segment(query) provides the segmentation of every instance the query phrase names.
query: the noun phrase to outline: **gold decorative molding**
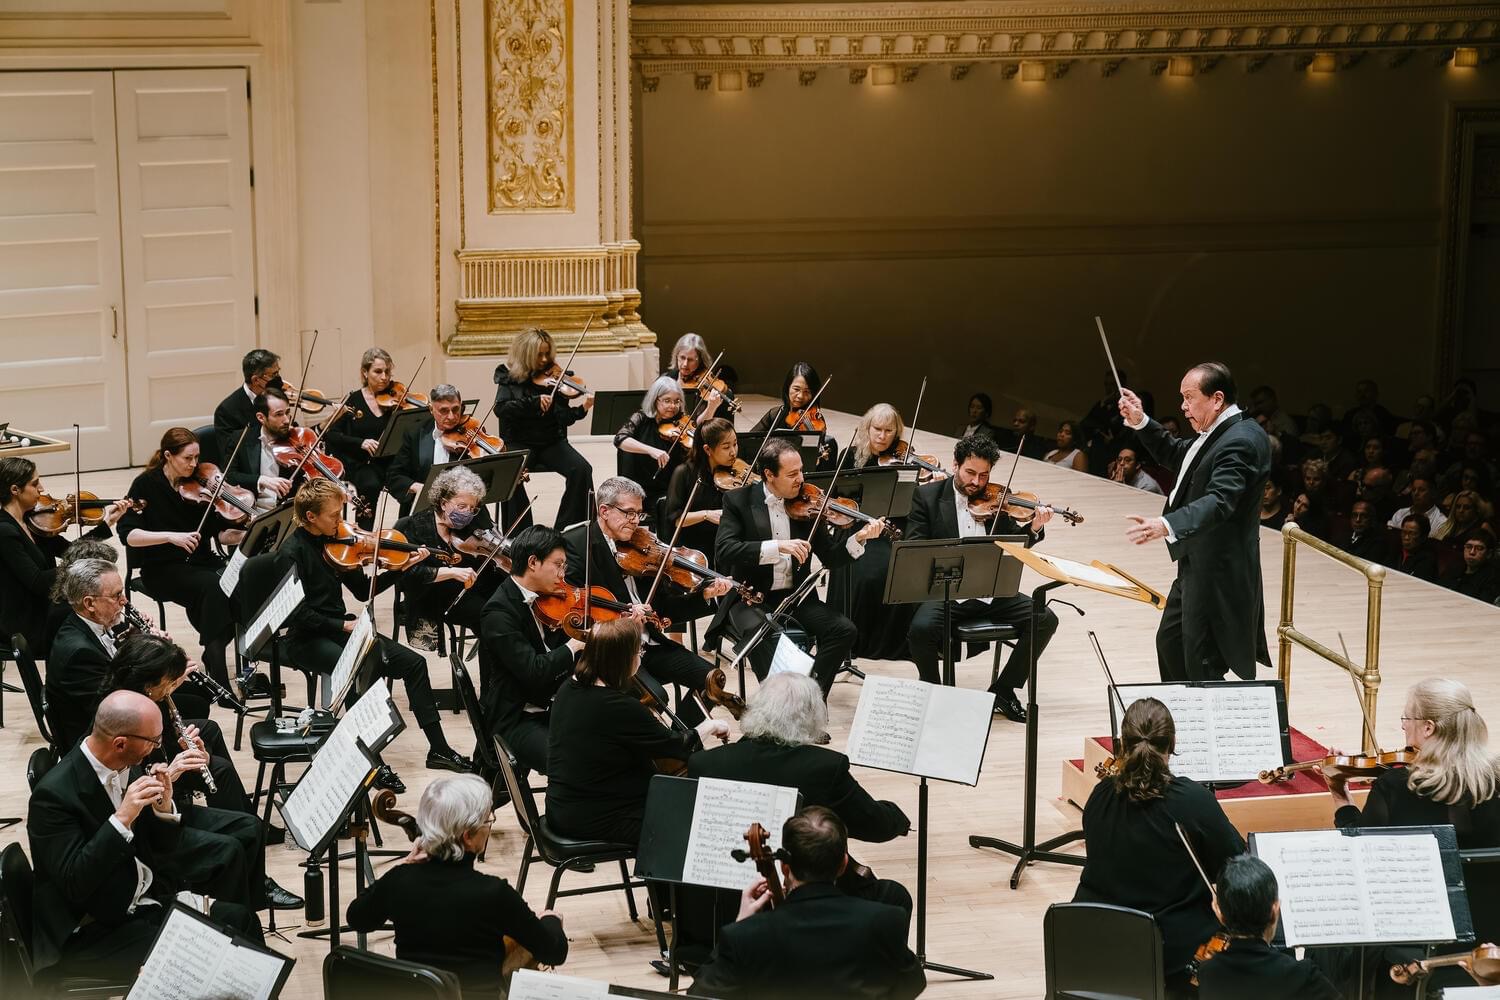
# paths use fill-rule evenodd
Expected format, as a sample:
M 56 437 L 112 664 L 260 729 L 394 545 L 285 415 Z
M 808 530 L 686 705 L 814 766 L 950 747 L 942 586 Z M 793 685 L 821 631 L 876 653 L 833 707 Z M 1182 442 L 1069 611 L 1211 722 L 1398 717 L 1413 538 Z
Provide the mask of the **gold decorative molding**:
M 573 149 L 572 0 L 485 0 L 489 212 L 493 214 L 522 211 L 572 210 L 574 206 Z

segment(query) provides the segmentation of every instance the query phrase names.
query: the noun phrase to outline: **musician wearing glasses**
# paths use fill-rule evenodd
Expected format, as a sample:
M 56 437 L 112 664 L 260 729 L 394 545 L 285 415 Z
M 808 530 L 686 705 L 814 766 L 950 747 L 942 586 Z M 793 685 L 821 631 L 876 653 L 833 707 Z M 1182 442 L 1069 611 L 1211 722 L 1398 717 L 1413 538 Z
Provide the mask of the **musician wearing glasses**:
M 81 559 L 69 564 L 63 575 L 63 595 L 71 609 L 52 641 L 45 682 L 46 718 L 59 748 L 72 748 L 88 732 L 103 682 L 116 649 L 115 626 L 119 624 L 126 604 L 122 579 L 114 563 L 98 559 Z
M 449 566 L 437 566 L 427 560 L 402 574 L 398 585 L 404 601 L 408 642 L 417 649 L 437 650 L 438 632 L 446 621 L 471 629 L 477 634 L 484 604 L 503 580 L 504 573 L 497 564 L 481 570 L 491 546 L 480 538 L 488 538 L 495 528 L 489 513 L 481 504 L 486 489 L 480 477 L 467 467 L 455 466 L 440 473 L 432 482 L 429 508 L 399 519 L 394 526 L 413 544 L 426 546 L 430 551 L 459 556 L 460 562 Z

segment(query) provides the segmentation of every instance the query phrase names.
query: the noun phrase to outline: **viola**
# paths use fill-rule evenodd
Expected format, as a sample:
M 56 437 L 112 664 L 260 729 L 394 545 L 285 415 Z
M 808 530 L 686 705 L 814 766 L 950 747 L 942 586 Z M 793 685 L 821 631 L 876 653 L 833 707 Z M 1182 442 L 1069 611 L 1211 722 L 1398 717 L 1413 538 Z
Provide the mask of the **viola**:
M 293 384 L 283 381 L 280 387 L 292 404 L 303 412 L 311 414 L 321 413 L 325 408 L 342 405 L 339 401 L 330 400 L 317 390 L 307 389 L 300 390 Z M 356 419 L 360 414 L 356 411 Z
M 1392 966 L 1389 972 L 1392 980 L 1404 986 L 1430 974 L 1433 969 L 1467 963 L 1472 975 L 1480 979 L 1492 981 L 1500 978 L 1500 948 L 1490 942 L 1476 947 L 1471 951 L 1431 958 Z
M 102 522 L 106 508 L 116 503 L 117 499 L 102 499 L 87 491 L 81 491 L 76 496 L 71 494 L 59 501 L 44 493 L 39 496 L 38 501 L 25 515 L 28 526 L 41 533 L 56 536 L 76 521 L 82 525 L 96 525 Z M 126 498 L 130 505 L 130 509 L 138 513 L 144 511 L 147 505 L 145 500 Z
M 1259 773 L 1258 780 L 1267 785 L 1288 779 L 1297 772 L 1316 769 L 1327 776 L 1348 778 L 1372 777 L 1389 768 L 1410 765 L 1416 759 L 1416 749 L 1409 747 L 1398 750 L 1378 752 L 1371 754 L 1344 754 L 1332 753 L 1322 758 L 1282 766 Z
M 851 498 L 834 497 L 827 504 L 824 516 L 827 523 L 840 527 L 846 527 L 858 522 L 865 524 L 877 523 L 881 525 L 882 533 L 898 541 L 902 532 L 889 523 L 860 511 L 857 503 Z M 810 483 L 804 482 L 798 496 L 784 503 L 789 518 L 796 520 L 814 520 L 825 503 L 825 491 Z
M 512 562 L 509 553 L 510 539 L 491 528 L 475 529 L 469 539 L 478 543 L 482 550 L 479 554 L 482 562 L 495 561 L 503 572 L 510 574 L 512 570 Z
M 654 576 L 660 571 L 670 580 L 690 593 L 699 590 L 710 581 L 727 580 L 732 584 L 744 602 L 751 605 L 761 603 L 763 596 L 748 586 L 711 568 L 704 552 L 683 546 L 669 547 L 648 528 L 639 525 L 628 540 L 617 542 L 615 556 L 617 565 L 624 574 L 635 577 Z M 662 571 L 662 563 L 666 561 L 666 570 Z
M 787 860 L 787 853 L 783 848 L 773 852 L 769 847 L 769 832 L 756 821 L 745 831 L 744 838 L 748 846 L 748 850 L 733 849 L 730 856 L 735 860 L 741 862 L 748 860 L 753 861 L 759 873 L 766 879 L 767 890 L 771 896 L 773 907 L 783 904 L 786 897 L 776 865 L 776 860 Z
M 884 465 L 892 462 L 916 467 L 921 471 L 918 478 L 922 481 L 929 481 L 935 478 L 946 478 L 949 474 L 939 465 L 936 456 L 914 453 L 907 442 L 898 441 L 889 454 L 889 459 L 885 456 L 881 457 L 880 464 Z
M 325 478 L 336 483 L 342 488 L 347 502 L 353 505 L 360 515 L 368 513 L 368 504 L 351 483 L 343 480 L 345 468 L 341 460 L 324 451 L 318 433 L 309 428 L 292 426 L 286 443 L 273 445 L 272 453 L 279 467 L 299 469 L 311 476 Z
M 978 494 L 967 499 L 967 508 L 971 515 L 981 521 L 990 519 L 1002 510 L 1018 524 L 1027 525 L 1034 517 L 1039 506 L 1050 506 L 1055 513 L 1069 523 L 1076 525 L 1084 520 L 1083 516 L 1068 508 L 1044 503 L 1038 499 L 1035 494 L 1010 490 L 997 483 L 990 483 Z
M 377 537 L 375 532 L 362 530 L 351 523 L 340 521 L 338 534 L 325 541 L 324 556 L 329 563 L 340 570 L 352 570 L 367 566 L 377 557 Z M 378 533 L 378 556 L 380 569 L 403 569 L 411 562 L 413 554 L 425 547 L 410 543 L 402 532 L 387 529 Z M 455 565 L 462 558 L 457 554 L 429 548 L 430 557 L 445 565 Z
M 208 503 L 224 476 L 218 467 L 210 463 L 199 463 L 189 477 L 177 484 L 177 492 L 183 498 L 196 503 Z M 231 521 L 240 521 L 254 518 L 256 494 L 249 489 L 225 483 L 214 503 L 214 509 L 222 516 Z
M 804 410 L 789 408 L 784 419 L 785 426 L 793 430 L 803 430 L 820 433 L 825 432 L 827 428 L 826 421 L 821 412 L 815 405 Z
M 723 493 L 749 484 L 752 480 L 750 463 L 736 457 L 730 466 L 713 469 L 713 484 Z
M 410 392 L 404 384 L 398 381 L 392 381 L 385 389 L 375 393 L 374 397 L 378 405 L 387 409 L 413 409 L 428 406 L 430 400 L 423 394 Z
M 686 732 L 690 729 L 657 698 L 655 694 L 642 682 L 638 676 L 632 677 L 633 693 L 637 695 L 641 704 L 650 711 L 668 728 L 680 732 Z M 671 757 L 653 757 L 653 763 L 658 773 L 676 776 L 685 776 L 687 772 L 687 761 Z
M 741 403 L 731 395 L 731 391 L 727 383 L 710 372 L 700 372 L 698 374 L 684 378 L 679 377 L 679 383 L 684 391 L 696 391 L 703 395 L 713 390 L 718 392 L 723 399 L 725 408 L 730 412 L 738 413 L 741 409 Z
M 453 430 L 443 432 L 441 440 L 450 453 L 461 454 L 468 458 L 474 458 L 501 453 L 505 448 L 505 442 L 498 436 L 485 432 L 480 422 L 473 417 L 467 417 Z
M 674 442 L 679 442 L 686 449 L 691 450 L 694 444 L 696 424 L 691 414 L 685 414 L 673 419 L 658 422 L 658 433 L 661 438 Z
M 1196 949 L 1191 966 L 1190 982 L 1194 985 L 1198 985 L 1197 971 L 1199 966 L 1203 963 L 1210 960 L 1228 948 L 1233 940 L 1226 932 L 1221 931 L 1216 933 Z
M 551 367 L 533 376 L 531 380 L 533 384 L 550 390 L 555 389 L 558 394 L 568 398 L 577 398 L 590 392 L 585 383 L 570 370 L 563 370 L 561 366 L 554 362 Z
M 587 642 L 591 625 L 595 622 L 614 620 L 631 612 L 631 604 L 620 602 L 605 586 L 593 585 L 586 594 L 581 587 L 562 583 L 557 593 L 538 596 L 532 603 L 533 614 L 544 627 L 554 630 L 561 629 L 571 638 Z M 670 620 L 648 611 L 643 621 L 665 632 L 670 626 Z

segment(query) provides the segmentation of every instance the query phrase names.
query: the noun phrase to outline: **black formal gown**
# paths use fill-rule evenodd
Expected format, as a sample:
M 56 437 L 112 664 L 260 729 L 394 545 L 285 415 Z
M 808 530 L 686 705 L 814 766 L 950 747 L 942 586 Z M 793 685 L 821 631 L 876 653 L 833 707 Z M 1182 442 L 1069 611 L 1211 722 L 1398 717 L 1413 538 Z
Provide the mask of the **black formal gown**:
M 666 493 L 663 521 L 659 533 L 665 541 L 670 539 L 684 513 L 722 510 L 723 494 L 711 479 L 700 481 L 695 493 L 693 489 L 696 473 L 693 463 L 684 463 L 673 470 Z M 677 544 L 704 552 L 712 562 L 718 526 L 708 520 L 682 528 Z
M 39 660 L 45 658 L 51 636 L 46 627 L 52 586 L 56 578 L 57 560 L 68 547 L 70 540 L 60 535 L 54 536 L 28 531 L 7 511 L 0 509 L 0 641 L 9 642 L 11 635 L 20 634 L 25 637 L 30 650 Z M 112 534 L 110 527 L 102 522 L 84 535 L 90 539 L 108 539 Z
M 386 410 L 378 415 L 373 412 L 361 389 L 354 389 L 344 400 L 345 404 L 360 415 L 344 414 L 325 435 L 325 441 L 331 453 L 345 465 L 345 479 L 353 484 L 361 498 L 368 504 L 369 516 L 360 519 L 361 526 L 368 527 L 372 524 L 379 494 L 385 483 L 392 457 L 372 458 L 362 447 L 363 440 L 380 440 L 391 418 L 393 410 Z
M 828 601 L 830 606 L 846 615 L 858 628 L 852 653 L 857 658 L 889 660 L 909 660 L 908 639 L 911 623 L 919 604 L 885 604 L 883 600 L 893 543 L 883 534 L 865 542 L 865 553 L 861 558 L 831 573 L 829 578 Z M 879 467 L 878 457 L 872 456 L 860 466 L 855 466 L 852 449 L 845 449 L 842 459 L 845 470 Z M 891 523 L 899 530 L 905 530 L 906 518 L 895 518 Z

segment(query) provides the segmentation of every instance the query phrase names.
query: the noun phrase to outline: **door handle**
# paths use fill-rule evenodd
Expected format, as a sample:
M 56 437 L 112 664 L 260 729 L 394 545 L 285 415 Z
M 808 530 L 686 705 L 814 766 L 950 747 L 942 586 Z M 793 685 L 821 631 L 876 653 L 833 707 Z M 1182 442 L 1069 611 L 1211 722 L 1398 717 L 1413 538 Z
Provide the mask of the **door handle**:
M 110 308 L 112 317 L 112 339 L 118 340 L 119 336 L 118 315 L 118 311 L 116 306 L 111 304 Z

